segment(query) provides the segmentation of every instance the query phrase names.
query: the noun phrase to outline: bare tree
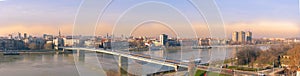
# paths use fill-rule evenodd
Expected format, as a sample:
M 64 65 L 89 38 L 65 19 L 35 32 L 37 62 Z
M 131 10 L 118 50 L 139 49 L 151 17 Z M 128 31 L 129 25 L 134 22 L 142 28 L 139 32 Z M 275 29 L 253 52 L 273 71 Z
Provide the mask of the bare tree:
M 287 65 L 288 64 L 291 71 L 293 72 L 297 71 L 298 67 L 299 69 L 300 63 L 300 45 L 296 45 L 295 47 L 287 52 L 287 55 L 291 58 L 287 61 Z
M 52 43 L 48 43 L 44 45 L 44 49 L 49 49 L 47 50 L 53 49 L 53 44 Z
M 256 60 L 259 55 L 260 51 L 259 53 L 260 49 L 259 48 L 253 47 L 246 47 L 241 50 L 237 52 L 238 64 L 240 65 L 244 65 L 248 64 L 248 67 L 250 67 L 249 63 L 250 64 L 253 64 L 255 60 Z
M 37 50 L 38 48 L 36 44 L 34 43 L 30 43 L 28 47 L 29 48 L 32 50 Z
M 257 65 L 260 67 L 267 65 L 270 65 L 279 66 L 280 63 L 278 62 L 280 62 L 278 57 L 286 54 L 288 50 L 292 48 L 292 46 L 290 45 L 285 45 L 281 44 L 283 45 L 276 45 L 272 46 L 268 49 L 264 51 L 260 51 L 260 55 L 259 56 L 255 62 L 259 64 Z

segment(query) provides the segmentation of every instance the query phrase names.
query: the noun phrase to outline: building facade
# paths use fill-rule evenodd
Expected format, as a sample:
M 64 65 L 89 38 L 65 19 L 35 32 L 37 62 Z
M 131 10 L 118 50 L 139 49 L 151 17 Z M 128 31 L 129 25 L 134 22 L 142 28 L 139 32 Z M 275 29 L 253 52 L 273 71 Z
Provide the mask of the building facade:
M 237 42 L 238 40 L 238 33 L 240 32 L 233 32 L 232 35 L 232 40 L 233 42 Z
M 160 41 L 161 45 L 166 45 L 166 44 L 168 40 L 168 35 L 164 34 L 161 34 L 160 37 Z
M 200 43 L 197 45 L 204 46 L 210 46 L 211 44 L 211 39 L 207 38 L 202 39 L 200 38 L 198 43 Z
M 245 36 L 246 38 L 245 33 L 244 31 L 240 31 L 238 35 L 238 42 L 243 42 L 241 43 L 245 42 Z
M 251 43 L 253 42 L 252 39 L 253 41 L 252 36 L 252 32 L 248 31 L 247 32 L 241 31 L 239 32 L 233 32 L 232 35 L 232 39 L 231 37 L 232 42 L 237 43 L 244 43 L 242 44 L 248 43 L 246 44 Z
M 247 33 L 246 31 L 246 42 L 248 43 L 252 43 L 252 32 L 248 31 Z
M 0 42 L 0 50 L 21 50 L 25 48 L 24 42 L 21 40 L 7 39 L 1 39 Z

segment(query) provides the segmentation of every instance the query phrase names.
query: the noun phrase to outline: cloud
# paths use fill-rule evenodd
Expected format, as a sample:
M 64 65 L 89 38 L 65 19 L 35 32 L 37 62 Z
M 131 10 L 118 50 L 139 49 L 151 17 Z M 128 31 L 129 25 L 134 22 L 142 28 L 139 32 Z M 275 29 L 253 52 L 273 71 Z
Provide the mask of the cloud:
M 146 23 L 148 24 L 144 24 L 137 28 L 132 31 L 132 35 L 135 36 L 147 36 L 156 37 L 160 35 L 161 34 L 166 34 L 173 37 L 176 37 L 176 33 L 175 30 L 173 30 L 165 25 L 157 23 Z
M 58 26 L 44 25 L 46 24 L 40 25 L 29 25 L 31 26 L 24 24 L 14 24 L 16 25 L 5 26 L 0 28 L 0 34 L 2 35 L 15 34 L 19 32 L 22 33 L 28 33 L 30 35 L 37 36 L 41 36 L 43 34 L 49 34 L 56 35 L 58 34 L 58 30 L 60 27 L 62 34 L 67 35 L 71 35 L 72 33 L 72 25 L 66 24 Z
M 256 20 L 258 21 L 246 22 L 240 22 L 230 23 L 226 25 L 227 32 L 229 37 L 233 31 L 252 31 L 254 36 L 255 37 L 259 38 L 264 37 L 299 37 L 300 28 L 299 30 L 299 24 L 293 22 L 285 21 L 280 21 L 262 20 Z
M 299 37 L 300 31 L 300 29 L 299 24 L 293 22 L 285 21 L 280 21 L 260 20 L 256 20 L 258 21 L 246 22 L 237 22 L 229 23 L 225 24 L 225 27 L 228 38 L 230 38 L 233 31 L 247 31 L 249 30 L 253 32 L 253 36 L 256 38 L 269 37 L 284 37 L 282 38 L 289 37 Z M 12 24 L 5 26 L 1 26 L 0 31 L 0 35 L 8 36 L 6 35 L 19 32 L 23 33 L 27 33 L 34 36 L 40 36 L 43 34 L 48 34 L 57 35 L 58 33 L 58 28 L 61 28 L 61 32 L 65 35 L 71 35 L 73 30 L 73 24 L 71 23 L 62 24 L 58 25 L 46 24 L 25 24 L 22 23 L 18 24 Z M 162 33 L 166 33 L 171 35 L 174 34 L 173 31 L 168 28 L 163 26 L 164 25 L 153 24 L 150 24 L 139 27 L 132 34 L 138 36 L 139 35 L 143 36 L 147 34 L 148 35 L 154 36 L 158 35 Z M 192 28 L 193 27 L 199 37 L 208 37 L 210 36 L 208 26 L 204 23 L 191 23 L 193 24 Z M 113 26 L 108 23 L 103 23 L 98 25 L 96 31 L 96 35 L 106 35 L 106 32 L 107 33 L 111 34 L 112 32 Z
M 299 24 L 291 21 L 281 21 L 263 20 L 255 20 L 257 21 L 242 22 L 238 22 L 226 23 L 225 26 L 226 33 L 228 38 L 232 38 L 231 37 L 232 32 L 237 31 L 252 31 L 255 38 L 270 37 L 280 37 L 284 38 L 291 37 L 299 37 L 300 31 L 300 29 Z M 171 30 L 167 28 L 162 25 L 154 24 L 148 24 L 150 25 L 145 25 L 138 28 L 133 32 L 133 35 L 138 36 L 143 36 L 148 35 L 153 36 L 158 35 L 162 33 L 173 34 Z M 194 29 L 198 36 L 199 37 L 210 37 L 210 34 L 208 26 L 204 23 L 192 23 Z M 113 26 L 108 23 L 107 24 L 103 24 L 100 26 L 98 26 L 96 34 L 99 35 L 104 35 L 107 33 L 111 33 L 112 31 Z
M 0 0 L 1 1 L 7 1 L 5 0 Z

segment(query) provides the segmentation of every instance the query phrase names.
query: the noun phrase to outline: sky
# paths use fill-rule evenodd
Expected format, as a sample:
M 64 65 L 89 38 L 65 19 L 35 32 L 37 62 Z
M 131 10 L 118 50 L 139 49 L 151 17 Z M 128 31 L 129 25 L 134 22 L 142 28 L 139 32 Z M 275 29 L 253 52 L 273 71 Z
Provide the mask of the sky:
M 127 0 L 114 0 L 104 13 L 101 20 L 96 28 L 96 35 L 103 35 L 107 33 L 111 33 L 118 19 L 126 21 L 118 25 L 126 27 L 138 25 L 141 27 L 135 29 L 131 34 L 136 36 L 143 35 L 155 36 L 161 33 L 166 33 L 172 35 L 180 34 L 181 32 L 175 31 L 169 26 L 177 28 L 191 27 L 198 37 L 210 37 L 208 26 L 205 22 L 202 15 L 200 15 L 190 2 L 183 0 L 152 0 L 158 2 L 158 3 L 136 5 L 143 1 Z M 299 21 L 300 17 L 298 0 L 215 0 L 218 7 L 224 23 L 227 36 L 230 37 L 232 31 L 252 31 L 255 38 L 268 37 L 300 37 Z M 80 0 L 0 0 L 0 36 L 6 36 L 9 34 L 16 34 L 17 32 L 24 33 L 28 33 L 35 36 L 40 36 L 43 34 L 50 34 L 57 35 L 59 28 L 63 35 L 72 35 L 73 26 L 77 11 L 82 1 Z M 133 25 L 136 18 L 159 18 L 167 24 L 154 23 L 144 24 L 141 23 Z M 191 31 L 188 29 L 184 29 L 184 30 Z M 96 7 L 91 9 L 98 9 Z

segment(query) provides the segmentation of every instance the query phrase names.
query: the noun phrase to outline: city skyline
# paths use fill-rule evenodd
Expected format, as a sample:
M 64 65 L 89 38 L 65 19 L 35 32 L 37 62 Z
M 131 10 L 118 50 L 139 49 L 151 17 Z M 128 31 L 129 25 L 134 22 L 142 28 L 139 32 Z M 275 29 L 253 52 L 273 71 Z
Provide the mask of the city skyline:
M 61 30 L 61 32 L 64 36 L 68 36 L 72 35 L 72 26 L 71 27 L 53 28 L 46 28 L 51 30 L 44 31 L 46 26 L 43 26 L 33 27 L 37 29 L 28 29 L 24 31 L 18 31 L 24 28 L 26 27 L 24 26 L 14 26 L 17 27 L 12 30 L 13 29 L 6 29 L 0 30 L 1 31 L 10 31 L 6 33 L 1 32 L 0 36 L 7 36 L 10 34 L 16 35 L 19 33 L 27 33 L 33 36 L 36 36 L 41 37 L 43 34 L 58 35 L 59 31 L 59 29 L 69 29 L 67 30 Z M 243 29 L 233 30 L 227 31 L 229 30 L 226 30 L 227 38 L 231 38 L 232 32 L 237 31 L 250 31 L 256 34 L 253 35 L 254 38 L 290 38 L 299 37 L 298 34 L 298 28 L 296 27 L 288 29 L 286 29 L 287 32 L 276 33 L 268 32 L 269 31 L 257 32 L 258 31 L 265 30 L 264 28 L 268 28 L 269 27 L 265 26 L 259 29 L 249 30 L 249 28 L 243 27 L 234 27 L 229 29 L 240 28 L 245 28 Z M 132 36 L 144 36 L 155 37 L 163 33 L 168 34 L 173 37 L 176 37 L 176 32 L 173 30 L 169 28 L 164 26 L 160 26 L 156 24 L 152 25 L 140 26 L 140 28 L 138 28 L 132 31 Z M 205 37 L 209 37 L 208 27 L 200 26 L 195 26 L 194 29 L 201 28 L 199 29 L 207 28 L 203 30 L 195 30 L 195 31 L 198 35 L 198 37 L 205 38 Z M 100 30 L 102 34 L 96 33 L 96 36 L 105 36 L 107 33 L 112 34 L 112 33 L 107 31 L 103 32 L 103 30 Z M 105 30 L 112 30 L 112 27 L 107 27 L 109 28 Z M 29 30 L 38 30 L 38 32 L 33 32 Z M 278 29 L 274 29 L 270 28 L 271 29 L 265 29 L 268 30 L 276 30 Z M 155 29 L 155 30 L 159 32 L 151 32 Z M 290 34 L 294 34 L 297 36 L 291 36 Z M 272 26 L 275 27 L 281 27 L 279 26 Z M 281 30 L 283 29 L 279 29 L 277 30 Z M 282 36 L 277 36 L 280 35 Z M 287 34 L 288 32 L 289 34 Z M 55 30 L 52 30 L 53 29 Z M 204 32 L 206 33 L 203 33 Z
M 0 0 L 0 76 L 42 76 L 44 75 L 55 76 L 149 76 L 219 76 L 300 76 L 300 0 Z
M 254 38 L 273 37 L 281 37 L 285 38 L 292 37 L 299 37 L 299 14 L 298 1 L 296 0 L 284 1 L 280 0 L 274 1 L 261 1 L 257 0 L 244 2 L 236 1 L 231 0 L 227 1 L 216 0 L 223 18 L 226 32 L 228 39 L 231 35 L 231 32 L 236 31 L 251 31 L 256 34 L 253 35 Z M 9 0 L 2 0 L 0 3 L 1 8 L 0 12 L 5 13 L 0 15 L 1 16 L 0 21 L 0 36 L 7 36 L 8 34 L 21 32 L 25 33 L 29 33 L 35 36 L 41 36 L 46 33 L 56 35 L 59 28 L 62 30 L 62 34 L 66 35 L 70 35 L 72 34 L 74 19 L 81 0 L 65 1 L 31 1 Z M 191 24 L 194 29 L 199 37 L 209 37 L 209 32 L 208 27 L 205 22 L 200 15 L 195 15 L 197 11 L 191 8 L 185 10 L 184 7 L 191 7 L 185 2 L 179 1 L 169 2 L 171 1 L 166 1 L 173 5 L 173 6 L 177 8 L 190 19 Z M 112 29 L 113 29 L 114 17 L 119 15 L 121 10 L 126 9 L 131 2 L 116 1 L 110 8 L 115 10 L 109 10 L 107 14 L 103 17 L 113 17 L 111 18 L 106 18 L 103 22 L 99 24 L 96 31 L 96 35 L 104 35 L 107 33 L 111 33 Z M 157 24 L 152 24 L 150 25 L 140 25 L 143 27 L 136 30 L 146 29 L 146 28 L 150 31 L 165 26 Z M 114 6 L 120 4 L 127 6 L 123 8 Z M 134 33 L 138 35 L 147 34 L 147 29 L 145 33 Z M 177 20 L 179 20 L 175 18 L 173 22 L 181 22 Z M 168 28 L 165 28 L 161 30 L 168 30 Z M 164 33 L 166 32 L 160 31 L 158 33 Z M 182 5 L 177 5 L 182 2 Z M 158 11 L 162 9 L 160 9 L 153 11 Z M 150 10 L 145 12 L 151 12 Z M 174 26 L 179 26 L 177 25 L 171 25 Z

